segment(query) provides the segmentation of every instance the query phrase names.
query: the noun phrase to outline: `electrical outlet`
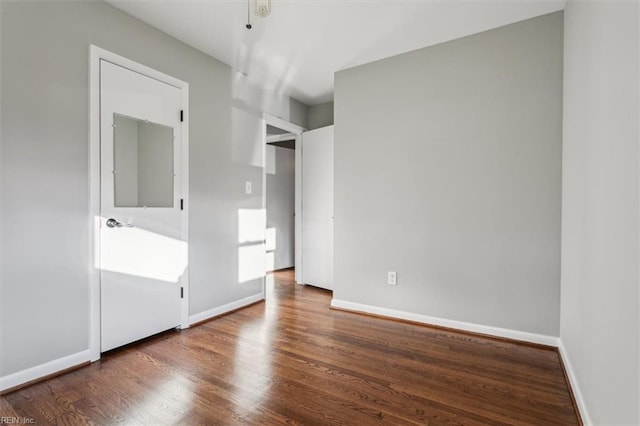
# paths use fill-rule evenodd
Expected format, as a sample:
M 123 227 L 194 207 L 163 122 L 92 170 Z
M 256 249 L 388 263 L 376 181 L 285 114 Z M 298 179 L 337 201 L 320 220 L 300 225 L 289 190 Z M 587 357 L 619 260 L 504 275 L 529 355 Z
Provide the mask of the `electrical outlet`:
M 397 273 L 394 271 L 388 271 L 388 285 L 397 285 Z

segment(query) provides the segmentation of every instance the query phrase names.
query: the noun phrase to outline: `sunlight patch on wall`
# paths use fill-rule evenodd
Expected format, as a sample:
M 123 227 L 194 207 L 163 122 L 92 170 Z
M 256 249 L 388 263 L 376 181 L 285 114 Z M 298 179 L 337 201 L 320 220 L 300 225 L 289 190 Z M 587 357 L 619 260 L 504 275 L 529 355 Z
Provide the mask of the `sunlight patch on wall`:
M 276 241 L 276 227 L 271 227 L 266 229 L 266 244 L 265 248 L 266 252 L 266 271 L 269 272 L 275 270 L 275 251 L 277 246 Z
M 266 267 L 266 272 L 270 272 L 275 270 L 275 253 L 273 252 L 267 252 L 265 255 L 265 260 L 266 264 L 265 269 Z
M 246 245 L 238 247 L 238 282 L 243 283 L 264 277 L 266 273 L 265 264 L 265 246 L 262 242 L 258 244 Z
M 266 209 L 238 209 L 238 242 L 240 245 L 238 248 L 238 282 L 242 283 L 257 279 L 264 277 L 266 272 L 265 245 L 266 213 Z
M 276 241 L 276 229 L 275 227 L 271 227 L 266 229 L 266 250 L 269 251 L 275 251 L 277 246 Z
M 238 243 L 264 242 L 265 238 L 266 220 L 266 209 L 238 209 Z

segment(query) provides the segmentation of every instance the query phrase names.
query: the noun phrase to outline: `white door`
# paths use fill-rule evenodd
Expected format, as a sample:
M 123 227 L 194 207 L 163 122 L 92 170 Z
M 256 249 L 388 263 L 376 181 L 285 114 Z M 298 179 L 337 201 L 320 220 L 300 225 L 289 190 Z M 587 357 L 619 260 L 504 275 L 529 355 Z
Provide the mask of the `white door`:
M 303 232 L 302 245 L 303 283 L 327 289 L 333 289 L 333 224 L 334 148 L 333 137 L 334 125 L 303 133 L 302 142 L 302 228 Z
M 181 325 L 181 280 L 187 266 L 187 243 L 181 239 L 181 203 L 180 130 L 181 90 L 173 86 L 106 61 L 100 60 L 100 123 L 101 185 L 100 252 L 101 347 L 102 352 Z

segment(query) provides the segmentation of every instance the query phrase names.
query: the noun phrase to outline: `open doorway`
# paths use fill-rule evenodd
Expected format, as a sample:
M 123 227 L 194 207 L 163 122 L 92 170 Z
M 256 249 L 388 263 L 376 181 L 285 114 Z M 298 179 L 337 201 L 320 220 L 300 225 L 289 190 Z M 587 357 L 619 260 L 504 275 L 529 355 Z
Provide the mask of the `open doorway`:
M 279 118 L 264 113 L 264 150 L 265 166 L 263 170 L 263 206 L 266 212 L 267 219 L 266 228 L 266 272 L 288 268 L 295 268 L 295 279 L 296 283 L 302 283 L 302 198 L 301 162 L 302 156 L 301 144 L 304 128 Z
M 295 163 L 296 135 L 282 129 L 266 124 L 266 214 L 267 225 L 266 236 L 266 272 L 295 268 Z

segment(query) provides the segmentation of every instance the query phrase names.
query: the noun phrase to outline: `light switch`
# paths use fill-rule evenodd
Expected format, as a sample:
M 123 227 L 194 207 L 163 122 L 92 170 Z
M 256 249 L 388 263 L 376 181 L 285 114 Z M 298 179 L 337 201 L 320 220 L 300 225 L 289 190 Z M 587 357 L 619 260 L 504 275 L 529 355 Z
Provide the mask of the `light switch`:
M 252 182 L 250 181 L 246 181 L 245 184 L 245 193 L 248 194 L 252 194 Z

